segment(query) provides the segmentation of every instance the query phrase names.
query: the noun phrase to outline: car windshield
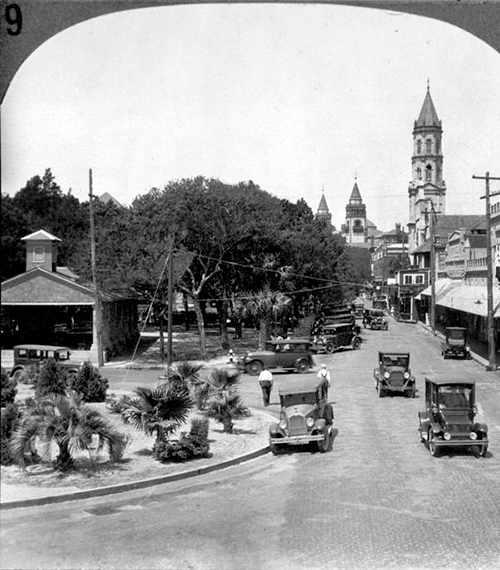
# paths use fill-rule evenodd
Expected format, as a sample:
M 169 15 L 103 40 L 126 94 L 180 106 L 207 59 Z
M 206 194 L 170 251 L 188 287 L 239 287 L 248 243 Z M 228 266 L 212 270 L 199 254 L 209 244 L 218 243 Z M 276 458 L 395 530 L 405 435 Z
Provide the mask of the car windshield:
M 409 357 L 404 355 L 384 355 L 382 358 L 383 365 L 387 367 L 392 366 L 407 367 L 409 363 Z
M 471 402 L 471 395 L 472 389 L 466 386 L 448 385 L 439 386 L 439 393 L 438 398 L 440 404 L 448 408 L 465 408 L 470 406 Z
M 280 396 L 282 405 L 284 407 L 288 407 L 296 405 L 306 404 L 315 405 L 317 400 L 316 397 L 316 392 L 307 392 L 305 393 L 287 394 L 283 394 Z
M 450 331 L 447 331 L 449 339 L 463 340 L 464 336 L 465 331 L 461 330 L 449 330 Z

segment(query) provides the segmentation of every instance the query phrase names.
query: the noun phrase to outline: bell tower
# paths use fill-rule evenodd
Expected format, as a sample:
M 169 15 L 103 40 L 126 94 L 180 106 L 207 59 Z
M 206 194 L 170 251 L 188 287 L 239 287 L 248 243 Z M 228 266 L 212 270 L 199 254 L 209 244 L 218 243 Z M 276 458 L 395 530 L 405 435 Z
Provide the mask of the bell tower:
M 357 178 L 355 178 L 354 186 L 348 203 L 346 207 L 346 221 L 342 228 L 342 231 L 345 236 L 347 243 L 352 244 L 361 243 L 365 243 L 367 234 L 366 227 L 366 207 L 362 200 L 357 182 Z
M 410 252 L 423 243 L 426 238 L 427 217 L 425 213 L 429 208 L 429 201 L 433 201 L 434 209 L 442 214 L 445 214 L 446 185 L 443 179 L 442 126 L 441 120 L 439 119 L 430 94 L 429 81 L 426 95 L 418 118 L 414 123 L 413 133 L 412 178 L 408 188 L 409 202 L 409 248 Z

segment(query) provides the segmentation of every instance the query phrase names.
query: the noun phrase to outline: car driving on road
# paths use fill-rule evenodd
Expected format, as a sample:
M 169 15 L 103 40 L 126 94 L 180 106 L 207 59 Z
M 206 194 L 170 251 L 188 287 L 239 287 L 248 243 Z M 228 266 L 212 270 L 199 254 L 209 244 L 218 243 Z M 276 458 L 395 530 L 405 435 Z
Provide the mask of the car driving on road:
M 475 399 L 476 388 L 474 380 L 463 376 L 436 373 L 425 377 L 425 396 L 426 410 L 418 413 L 419 421 L 418 430 L 421 442 L 426 443 L 432 455 L 436 457 L 443 448 L 477 448 L 481 457 L 486 455 L 488 447 L 488 431 L 487 424 L 475 421 L 478 410 Z
M 237 360 L 237 364 L 240 369 L 252 375 L 258 375 L 265 367 L 272 369 L 294 370 L 298 372 L 307 372 L 314 364 L 310 350 L 310 342 L 306 339 L 282 339 L 265 342 L 265 350 L 260 350 L 248 352 L 242 357 Z
M 416 379 L 411 373 L 410 366 L 410 353 L 393 351 L 389 352 L 378 352 L 378 368 L 374 368 L 374 376 L 379 397 L 387 395 L 400 394 L 410 397 L 415 397 L 416 389 Z
M 301 445 L 309 443 L 315 445 L 320 452 L 326 452 L 329 446 L 331 437 L 332 424 L 334 417 L 332 405 L 327 402 L 328 387 L 323 379 L 308 376 L 294 379 L 279 389 L 279 395 L 281 407 L 279 422 L 271 424 L 269 431 L 269 443 L 271 451 L 275 454 L 279 452 L 279 449 L 289 445 Z

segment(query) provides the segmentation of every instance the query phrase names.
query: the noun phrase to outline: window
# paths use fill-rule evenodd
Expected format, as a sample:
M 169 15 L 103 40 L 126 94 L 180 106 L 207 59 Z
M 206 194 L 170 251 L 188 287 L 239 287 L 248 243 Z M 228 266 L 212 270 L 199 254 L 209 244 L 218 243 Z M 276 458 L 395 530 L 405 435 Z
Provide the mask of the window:
M 40 263 L 45 261 L 45 250 L 43 246 L 35 246 L 33 252 L 33 261 L 36 262 Z
M 422 178 L 422 172 L 420 167 L 418 167 L 416 171 L 417 175 L 417 179 L 421 180 Z
M 422 144 L 420 140 L 418 140 L 417 143 L 417 154 L 420 154 L 421 152 Z
M 429 182 L 432 180 L 432 167 L 431 165 L 427 165 L 426 170 L 426 181 Z
M 407 285 L 411 285 L 412 283 L 412 275 L 405 275 L 404 278 L 404 284 Z
M 432 141 L 431 139 L 427 139 L 426 142 L 426 154 L 431 154 L 432 150 Z
M 416 275 L 415 278 L 415 283 L 418 284 L 423 284 L 424 281 L 423 276 L 424 275 Z

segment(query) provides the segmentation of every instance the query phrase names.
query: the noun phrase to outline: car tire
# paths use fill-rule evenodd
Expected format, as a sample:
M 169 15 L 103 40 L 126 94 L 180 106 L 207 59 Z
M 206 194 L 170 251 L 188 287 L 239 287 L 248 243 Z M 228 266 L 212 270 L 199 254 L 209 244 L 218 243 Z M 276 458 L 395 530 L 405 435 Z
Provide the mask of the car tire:
M 21 383 L 28 384 L 29 382 L 29 376 L 26 370 L 22 369 L 18 369 L 12 376 L 12 379 L 17 383 Z
M 433 432 L 429 432 L 428 439 L 428 445 L 431 456 L 436 457 L 439 455 L 439 447 L 436 445 L 435 440 L 437 439 L 434 433 Z
M 308 360 L 302 359 L 298 361 L 296 365 L 296 370 L 300 373 L 304 373 L 308 371 L 310 367 Z
M 247 364 L 246 369 L 247 373 L 251 375 L 259 375 L 261 371 L 262 373 L 263 367 L 262 362 L 255 360 Z
M 359 349 L 361 344 L 361 342 L 359 338 L 354 338 L 352 342 L 352 345 L 353 349 Z
M 381 398 L 385 396 L 385 392 L 380 386 L 376 389 L 378 389 L 378 394 L 379 398 Z
M 332 342 L 328 342 L 325 346 L 325 352 L 329 354 L 333 353 L 334 351 L 334 345 Z
M 318 441 L 317 444 L 318 451 L 321 453 L 325 453 L 328 450 L 330 442 L 330 437 L 328 428 L 326 428 L 325 431 L 325 437 L 322 441 Z
M 479 456 L 485 458 L 488 450 L 488 444 L 487 444 L 479 447 Z

